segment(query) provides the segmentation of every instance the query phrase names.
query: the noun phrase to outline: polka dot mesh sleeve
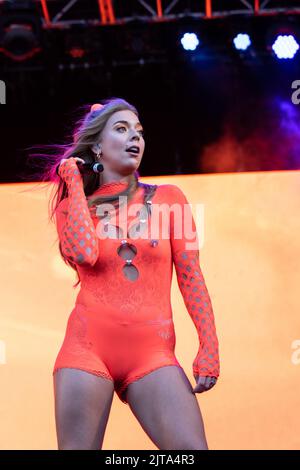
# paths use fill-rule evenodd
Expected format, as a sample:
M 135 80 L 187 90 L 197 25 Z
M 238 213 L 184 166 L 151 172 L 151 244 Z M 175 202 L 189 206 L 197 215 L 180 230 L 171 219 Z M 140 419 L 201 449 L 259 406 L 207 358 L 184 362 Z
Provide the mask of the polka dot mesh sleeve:
M 56 211 L 56 224 L 62 251 L 65 257 L 69 259 L 76 264 L 84 266 L 93 266 L 96 262 L 98 258 L 98 241 L 95 227 L 88 208 L 83 186 L 82 178 L 78 169 L 75 159 L 71 157 L 60 164 L 59 171 L 59 175 L 63 178 L 67 185 L 68 193 L 68 197 L 61 201 Z
M 199 259 L 199 250 L 198 239 L 195 222 L 188 202 L 184 194 L 179 187 L 170 184 L 172 193 L 172 204 L 175 203 L 176 209 L 170 211 L 170 238 L 173 260 L 176 272 L 178 285 L 184 300 L 186 307 L 191 318 L 196 327 L 199 340 L 199 348 L 196 356 L 193 362 L 193 375 L 210 376 L 219 377 L 219 347 L 211 301 L 200 266 Z

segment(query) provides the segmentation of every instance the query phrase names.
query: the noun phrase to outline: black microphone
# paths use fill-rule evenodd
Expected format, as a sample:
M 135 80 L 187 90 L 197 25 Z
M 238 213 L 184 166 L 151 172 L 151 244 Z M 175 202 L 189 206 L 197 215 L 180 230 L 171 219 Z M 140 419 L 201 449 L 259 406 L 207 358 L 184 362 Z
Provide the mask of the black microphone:
M 88 172 L 92 172 L 99 173 L 103 171 L 104 170 L 104 166 L 100 163 L 92 162 L 94 163 L 83 163 L 79 161 L 76 161 L 77 166 L 79 167 L 79 171 L 82 173 Z M 59 175 L 58 170 L 60 165 L 61 164 L 57 165 L 56 170 L 57 175 Z

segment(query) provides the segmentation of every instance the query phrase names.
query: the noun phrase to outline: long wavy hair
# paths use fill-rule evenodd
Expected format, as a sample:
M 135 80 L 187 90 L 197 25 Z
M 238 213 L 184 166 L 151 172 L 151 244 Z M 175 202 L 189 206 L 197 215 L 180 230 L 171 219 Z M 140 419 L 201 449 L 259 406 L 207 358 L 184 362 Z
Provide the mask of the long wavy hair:
M 54 155 L 42 153 L 29 154 L 28 160 L 30 163 L 33 156 L 35 164 L 36 157 L 42 157 L 43 171 L 39 171 L 39 180 L 51 185 L 52 191 L 49 200 L 48 210 L 49 212 L 49 221 L 56 223 L 55 213 L 60 202 L 68 196 L 67 183 L 57 175 L 56 169 L 62 158 L 79 157 L 88 163 L 98 162 L 95 154 L 92 149 L 92 145 L 99 142 L 102 132 L 109 118 L 116 112 L 123 110 L 130 110 L 139 118 L 137 108 L 122 98 L 110 98 L 101 101 L 102 107 L 91 112 L 91 104 L 84 105 L 79 109 L 83 111 L 83 115 L 76 122 L 70 136 L 68 137 L 69 143 L 60 145 L 53 145 L 33 146 L 28 149 L 40 147 L 54 151 Z M 128 177 L 129 183 L 125 190 L 113 195 L 105 196 L 98 195 L 93 198 L 88 198 L 88 207 L 91 208 L 104 202 L 109 202 L 118 207 L 119 196 L 127 196 L 127 203 L 131 200 L 139 184 L 139 172 L 136 170 Z M 82 173 L 84 191 L 87 198 L 97 189 L 103 184 L 102 179 L 102 173 Z M 60 240 L 59 242 L 59 251 L 65 263 L 73 268 L 77 273 L 77 282 L 73 285 L 74 289 L 80 282 L 80 277 L 75 263 L 65 257 L 62 251 Z

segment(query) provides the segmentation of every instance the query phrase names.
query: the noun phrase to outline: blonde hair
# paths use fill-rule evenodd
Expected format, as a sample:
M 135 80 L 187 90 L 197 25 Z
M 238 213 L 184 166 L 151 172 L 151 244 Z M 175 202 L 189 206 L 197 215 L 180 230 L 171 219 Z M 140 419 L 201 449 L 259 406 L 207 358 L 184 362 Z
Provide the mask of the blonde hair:
M 79 157 L 88 163 L 98 162 L 95 154 L 92 149 L 92 145 L 99 141 L 103 130 L 109 118 L 115 113 L 122 110 L 130 110 L 139 117 L 137 109 L 125 100 L 120 98 L 110 98 L 112 99 L 102 100 L 103 107 L 91 111 L 91 105 L 87 105 L 84 116 L 76 123 L 73 135 L 73 140 L 71 144 L 67 146 L 55 146 L 65 150 L 57 156 L 49 171 L 50 180 L 57 183 L 57 188 L 54 194 L 50 199 L 50 219 L 52 222 L 57 208 L 61 201 L 67 197 L 67 185 L 56 173 L 56 168 L 62 158 Z M 132 198 L 138 186 L 139 174 L 136 169 L 133 174 L 128 177 L 129 184 L 126 189 L 112 196 L 99 196 L 88 199 L 88 207 L 105 202 L 110 202 L 117 207 L 116 201 L 119 201 L 119 196 L 123 195 L 127 196 L 127 203 Z M 102 182 L 101 173 L 83 173 L 83 186 L 86 197 L 94 193 L 95 190 L 101 187 Z M 78 280 L 74 286 L 74 288 L 79 284 L 80 279 L 76 264 L 65 257 L 62 251 L 60 241 L 59 246 L 60 253 L 65 262 L 77 272 Z

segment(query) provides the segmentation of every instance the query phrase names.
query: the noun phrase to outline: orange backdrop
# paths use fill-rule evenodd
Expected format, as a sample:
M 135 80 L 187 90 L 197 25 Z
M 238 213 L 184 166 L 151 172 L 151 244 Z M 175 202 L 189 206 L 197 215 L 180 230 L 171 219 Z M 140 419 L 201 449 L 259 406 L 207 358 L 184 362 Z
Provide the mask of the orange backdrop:
M 209 447 L 213 449 L 300 449 L 299 420 L 300 416 L 300 323 L 299 319 L 300 297 L 300 171 L 214 174 L 140 178 L 144 182 L 177 184 L 184 191 L 196 217 L 196 204 L 201 206 L 202 218 L 197 224 L 200 243 L 200 262 L 213 305 L 220 346 L 221 374 L 218 383 L 211 391 L 196 395 L 203 414 Z M 0 377 L 1 391 L 0 408 L 1 412 L 0 449 L 57 449 L 55 428 L 52 368 L 64 336 L 67 319 L 73 307 L 79 287 L 72 289 L 76 277 L 74 271 L 63 263 L 59 255 L 55 225 L 48 223 L 48 210 L 49 188 L 28 184 L 4 184 L 0 187 L 2 208 L 1 255 Z M 102 449 L 156 449 L 130 410 L 115 394 Z M 197 333 L 186 309 L 178 287 L 174 268 L 172 290 L 172 301 L 177 342 L 175 352 L 193 386 L 192 361 L 198 349 Z

